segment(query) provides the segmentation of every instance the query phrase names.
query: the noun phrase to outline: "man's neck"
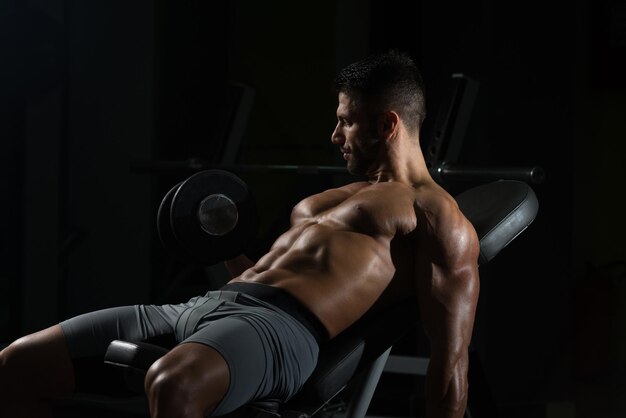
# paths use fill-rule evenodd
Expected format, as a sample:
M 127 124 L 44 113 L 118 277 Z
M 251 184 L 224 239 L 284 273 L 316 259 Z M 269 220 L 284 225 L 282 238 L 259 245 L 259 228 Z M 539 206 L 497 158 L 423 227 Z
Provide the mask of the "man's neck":
M 386 182 L 400 182 L 409 185 L 413 187 L 428 182 L 433 181 L 428 169 L 417 138 L 407 138 L 405 140 L 397 141 L 395 146 L 389 148 L 386 158 L 376 167 L 371 170 L 366 174 L 371 184 Z

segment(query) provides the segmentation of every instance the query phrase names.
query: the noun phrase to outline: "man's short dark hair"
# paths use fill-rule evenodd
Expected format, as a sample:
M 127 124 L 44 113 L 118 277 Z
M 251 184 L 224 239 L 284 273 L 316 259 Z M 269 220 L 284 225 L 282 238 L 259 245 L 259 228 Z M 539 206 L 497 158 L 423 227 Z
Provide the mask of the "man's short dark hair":
M 418 131 L 426 115 L 423 80 L 419 70 L 411 58 L 407 54 L 393 50 L 382 54 L 375 55 L 354 63 L 341 70 L 335 80 L 335 89 L 337 93 L 343 93 L 358 101 L 362 101 L 370 111 L 385 111 L 392 110 L 397 112 L 410 132 L 414 133 Z

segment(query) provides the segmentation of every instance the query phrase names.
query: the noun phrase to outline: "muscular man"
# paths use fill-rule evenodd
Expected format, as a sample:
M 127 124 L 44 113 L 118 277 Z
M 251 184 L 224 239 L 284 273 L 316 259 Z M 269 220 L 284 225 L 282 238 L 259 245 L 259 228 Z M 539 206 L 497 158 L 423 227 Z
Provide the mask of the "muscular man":
M 416 294 L 421 321 L 430 340 L 432 354 L 427 377 L 427 417 L 462 417 L 467 399 L 468 346 L 470 342 L 479 289 L 477 268 L 478 244 L 474 229 L 460 212 L 454 200 L 431 179 L 419 146 L 419 130 L 425 113 L 421 78 L 413 62 L 405 55 L 392 52 L 352 64 L 341 72 L 336 81 L 338 95 L 337 124 L 330 140 L 341 150 L 350 172 L 366 175 L 368 179 L 309 197 L 294 207 L 291 217 L 291 228 L 276 240 L 270 251 L 255 264 L 242 256 L 226 263 L 235 278 L 222 289 L 179 305 L 123 307 L 87 314 L 16 341 L 0 354 L 0 409 L 3 417 L 43 417 L 49 414 L 49 399 L 70 394 L 75 387 L 74 364 L 75 358 L 102 353 L 112 338 L 139 339 L 174 331 L 180 344 L 150 368 L 145 381 L 152 417 L 195 417 L 223 414 L 254 398 L 271 396 L 286 399 L 295 393 L 314 369 L 320 341 L 335 337 L 371 309 L 393 303 L 409 294 Z

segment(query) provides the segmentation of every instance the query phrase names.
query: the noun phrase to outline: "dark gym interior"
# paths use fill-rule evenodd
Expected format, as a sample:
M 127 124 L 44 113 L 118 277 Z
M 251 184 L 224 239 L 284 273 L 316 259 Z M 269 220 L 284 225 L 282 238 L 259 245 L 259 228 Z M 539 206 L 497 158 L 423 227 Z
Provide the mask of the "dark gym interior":
M 227 2 L 156 0 L 86 2 L 71 0 L 7 0 L 0 4 L 0 185 L 2 193 L 0 247 L 0 345 L 78 314 L 116 305 L 174 302 L 220 285 L 226 276 L 221 265 L 201 268 L 183 264 L 161 247 L 154 222 L 162 195 L 194 172 L 194 164 L 223 162 L 243 164 L 340 165 L 343 161 L 329 139 L 335 124 L 336 98 L 331 86 L 336 70 L 367 55 L 395 48 L 408 52 L 423 71 L 428 113 L 422 134 L 425 146 L 453 74 L 463 73 L 480 83 L 458 163 L 480 167 L 539 166 L 545 171 L 545 181 L 532 185 L 541 206 L 535 222 L 491 263 L 480 269 L 481 291 L 473 344 L 477 347 L 493 401 L 501 418 L 609 418 L 626 416 L 626 222 L 626 202 L 619 186 L 626 177 L 626 8 L 625 0 L 497 2 L 358 0 L 306 2 L 234 0 Z M 297 199 L 331 186 L 335 177 L 292 172 L 241 173 L 256 197 L 261 219 L 255 252 L 261 252 Z M 384 375 L 370 412 L 377 416 L 419 416 L 420 377 Z M 455 180 L 446 186 L 460 192 L 473 183 Z

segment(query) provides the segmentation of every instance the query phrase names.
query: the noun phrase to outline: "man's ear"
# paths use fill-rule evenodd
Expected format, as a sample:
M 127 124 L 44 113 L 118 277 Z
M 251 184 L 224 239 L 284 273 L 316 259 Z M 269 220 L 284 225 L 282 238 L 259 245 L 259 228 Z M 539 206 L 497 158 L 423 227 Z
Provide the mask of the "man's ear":
M 388 140 L 395 137 L 397 133 L 399 126 L 400 119 L 398 114 L 394 111 L 387 111 L 382 115 L 380 123 L 380 127 L 382 136 L 385 140 Z

